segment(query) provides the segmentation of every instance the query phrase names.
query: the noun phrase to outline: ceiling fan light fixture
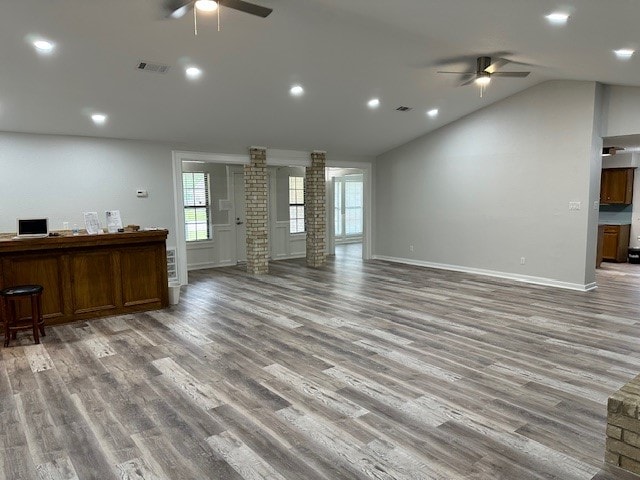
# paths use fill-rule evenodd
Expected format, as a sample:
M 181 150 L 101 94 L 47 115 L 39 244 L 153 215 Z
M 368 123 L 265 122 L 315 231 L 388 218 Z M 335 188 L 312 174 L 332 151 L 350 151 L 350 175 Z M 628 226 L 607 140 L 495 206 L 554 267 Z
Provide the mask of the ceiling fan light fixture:
M 489 75 L 482 75 L 484 76 L 479 76 L 479 77 L 475 79 L 475 83 L 483 87 L 490 85 L 491 79 Z
M 195 7 L 201 12 L 213 12 L 213 11 L 217 10 L 218 6 L 217 2 L 213 0 L 197 0 L 195 3 Z
M 439 110 L 436 108 L 434 108 L 428 111 L 427 110 L 427 115 L 432 118 L 436 117 L 439 113 Z

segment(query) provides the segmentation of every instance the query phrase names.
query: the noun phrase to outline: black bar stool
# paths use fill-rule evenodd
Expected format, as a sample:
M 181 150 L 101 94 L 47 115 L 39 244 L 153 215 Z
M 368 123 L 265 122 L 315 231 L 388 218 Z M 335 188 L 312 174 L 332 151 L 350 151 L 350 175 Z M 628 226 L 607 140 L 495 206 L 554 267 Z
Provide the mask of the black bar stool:
M 16 339 L 16 335 L 18 330 L 32 329 L 35 343 L 39 345 L 40 341 L 39 334 L 46 336 L 44 328 L 44 321 L 42 313 L 42 297 L 43 287 L 39 285 L 20 285 L 0 290 L 0 310 L 3 320 L 5 341 L 3 346 L 8 347 L 11 339 Z M 29 296 L 31 305 L 31 316 L 20 320 L 17 316 L 16 304 L 18 300 Z

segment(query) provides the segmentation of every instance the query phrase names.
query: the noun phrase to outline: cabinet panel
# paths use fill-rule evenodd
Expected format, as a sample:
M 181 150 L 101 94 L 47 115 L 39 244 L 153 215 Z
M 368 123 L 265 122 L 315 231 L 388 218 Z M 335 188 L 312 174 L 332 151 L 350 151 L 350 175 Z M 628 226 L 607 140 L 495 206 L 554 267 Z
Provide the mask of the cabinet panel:
M 605 225 L 603 229 L 602 250 L 602 256 L 603 260 L 618 262 L 626 262 L 627 258 L 630 234 L 630 224 L 625 224 L 623 225 Z
M 63 258 L 38 255 L 29 255 L 27 256 L 3 260 L 3 272 L 6 286 L 13 285 L 38 284 L 44 287 L 42 299 L 43 314 L 45 318 L 54 318 L 64 315 L 63 276 L 64 267 Z M 18 313 L 20 317 L 30 317 L 30 304 L 28 300 L 19 300 L 18 305 Z
M 162 289 L 166 274 L 163 249 L 151 248 L 129 248 L 121 250 L 120 255 L 123 305 L 128 306 L 149 303 L 160 302 L 162 297 Z
M 77 314 L 112 309 L 118 305 L 114 277 L 117 272 L 112 252 L 108 251 L 100 251 L 96 252 L 80 252 L 70 255 L 70 264 L 72 275 L 72 291 L 73 313 Z
M 603 235 L 603 239 L 602 256 L 604 260 L 616 261 L 617 257 L 618 245 L 618 241 L 619 235 L 617 230 L 613 232 L 605 230 Z
M 617 168 L 615 169 L 603 169 L 601 179 L 600 203 L 604 204 L 632 204 L 634 170 L 634 168 Z

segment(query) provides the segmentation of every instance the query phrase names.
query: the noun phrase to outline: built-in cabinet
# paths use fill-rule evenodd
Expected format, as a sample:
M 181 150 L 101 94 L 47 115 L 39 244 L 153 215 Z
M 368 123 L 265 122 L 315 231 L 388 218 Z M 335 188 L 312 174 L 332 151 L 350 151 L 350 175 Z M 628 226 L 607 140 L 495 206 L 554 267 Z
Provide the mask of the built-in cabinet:
M 55 324 L 90 318 L 129 313 L 162 308 L 168 306 L 168 288 L 165 244 L 168 232 L 164 230 L 110 234 L 50 237 L 39 239 L 13 240 L 9 238 L 0 238 L 0 288 L 26 284 L 38 284 L 44 287 L 42 300 L 43 314 L 47 324 Z M 25 301 L 18 304 L 18 314 L 23 317 L 28 316 L 30 306 Z
M 633 194 L 634 168 L 608 168 L 602 170 L 601 181 L 600 204 L 619 204 L 628 205 L 632 204 Z
M 630 225 L 627 224 L 623 225 L 600 225 L 599 232 L 600 237 L 598 243 L 599 250 L 598 257 L 605 261 L 622 262 L 626 262 L 627 258 L 630 234 Z

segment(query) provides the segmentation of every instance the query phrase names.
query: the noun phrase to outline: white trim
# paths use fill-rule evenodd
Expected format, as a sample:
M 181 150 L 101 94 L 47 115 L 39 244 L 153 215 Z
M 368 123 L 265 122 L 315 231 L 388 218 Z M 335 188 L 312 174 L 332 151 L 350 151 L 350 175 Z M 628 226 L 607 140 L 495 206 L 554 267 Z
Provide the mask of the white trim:
M 176 257 L 178 269 L 178 282 L 182 285 L 188 284 L 187 254 L 186 241 L 184 227 L 185 222 L 184 215 L 184 200 L 182 174 L 182 159 L 179 154 L 179 152 L 173 151 L 172 156 L 174 183 L 174 197 L 175 215 L 176 229 L 175 233 L 176 241 Z
M 311 166 L 311 159 L 310 152 L 289 150 L 269 149 L 267 152 L 267 166 L 299 166 L 306 167 Z
M 395 257 L 380 255 L 374 255 L 373 259 L 424 267 L 445 270 L 474 274 L 500 278 L 533 284 L 553 287 L 584 292 L 597 288 L 596 283 L 580 284 L 560 281 L 546 278 L 502 272 L 476 268 L 445 264 Z
M 355 168 L 363 170 L 370 170 L 373 164 L 369 162 L 350 161 L 330 160 L 326 160 L 325 165 L 328 168 Z
M 244 165 L 250 163 L 250 154 L 225 154 L 201 152 L 179 151 L 173 151 L 174 157 L 178 157 L 180 161 L 203 161 L 209 163 L 238 164 Z
M 226 267 L 230 266 L 234 266 L 237 264 L 234 262 L 224 262 L 220 263 L 210 262 L 204 262 L 202 263 L 198 263 L 190 265 L 189 264 L 188 271 L 196 270 L 200 270 L 212 268 Z
M 275 262 L 283 260 L 288 260 L 301 258 L 305 258 L 306 254 L 304 253 L 302 254 L 293 254 L 280 256 L 276 258 L 272 258 L 270 257 L 269 261 L 271 262 Z

